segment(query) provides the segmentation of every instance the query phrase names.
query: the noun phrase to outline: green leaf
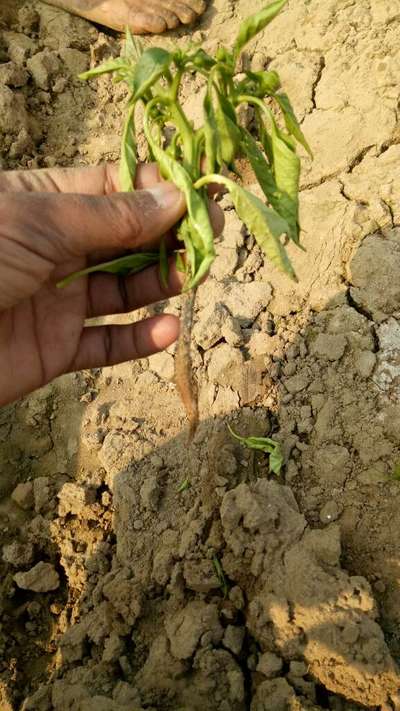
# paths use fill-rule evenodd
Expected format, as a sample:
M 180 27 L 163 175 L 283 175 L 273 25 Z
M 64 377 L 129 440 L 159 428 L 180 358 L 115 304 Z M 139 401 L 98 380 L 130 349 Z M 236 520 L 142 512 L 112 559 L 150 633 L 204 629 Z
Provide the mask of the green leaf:
M 210 71 L 216 63 L 214 58 L 209 55 L 202 49 L 198 49 L 192 57 L 190 58 L 192 63 L 196 68 L 205 70 Z
M 229 191 L 237 213 L 266 255 L 275 266 L 289 275 L 295 281 L 296 276 L 290 261 L 280 240 L 281 235 L 289 233 L 289 227 L 286 221 L 276 212 L 271 208 L 267 207 L 259 198 L 230 180 L 225 178 L 224 183 Z
M 272 142 L 270 137 L 266 129 L 264 122 L 263 115 L 259 107 L 256 107 L 255 109 L 257 128 L 259 140 L 262 146 L 271 166 L 273 163 Z
M 250 162 L 259 183 L 262 188 L 264 193 L 269 200 L 275 196 L 278 191 L 272 171 L 272 170 L 257 142 L 249 132 L 244 127 L 242 130 L 242 149 Z
M 83 80 L 87 80 L 104 74 L 118 72 L 122 69 L 128 69 L 126 62 L 126 59 L 122 57 L 117 58 L 108 60 L 102 64 L 83 73 L 79 74 L 79 79 Z
M 274 93 L 279 89 L 281 84 L 279 75 L 275 70 L 263 71 L 250 73 L 251 78 L 254 76 L 258 83 L 262 92 L 266 95 L 270 95 Z
M 133 36 L 129 27 L 127 25 L 126 29 L 125 42 L 123 54 L 124 58 L 136 63 L 139 59 L 143 52 L 143 47 L 141 42 L 137 38 Z
M 181 273 L 186 274 L 187 270 L 187 268 L 181 252 L 178 251 L 176 254 L 176 267 L 177 271 Z
M 119 176 L 120 190 L 123 192 L 129 192 L 134 191 L 137 165 L 135 128 L 134 123 L 134 119 L 135 103 L 130 107 L 125 124 L 121 144 L 121 156 L 119 170 Z
M 191 486 L 189 479 L 185 479 L 180 485 L 177 490 L 178 493 L 181 493 L 189 489 Z
M 166 153 L 175 160 L 181 160 L 181 147 L 179 143 L 180 135 L 177 130 L 172 137 L 168 145 L 165 149 Z
M 171 53 L 161 48 L 151 47 L 144 51 L 136 65 L 133 81 L 134 100 L 141 98 L 162 75 L 169 67 L 172 61 L 173 57 Z
M 239 83 L 237 87 L 239 93 L 248 94 L 253 96 L 257 96 L 261 98 L 274 95 L 280 88 L 280 79 L 278 73 L 273 70 L 269 71 L 264 71 L 254 72 L 250 71 L 246 72 L 246 78 Z
M 275 94 L 274 97 L 278 103 L 283 113 L 287 130 L 306 150 L 312 159 L 313 154 L 309 145 L 301 129 L 287 94 L 283 93 Z
M 286 198 L 286 202 L 282 201 L 282 206 L 287 212 L 287 219 L 289 219 L 291 229 L 289 235 L 297 244 L 299 243 L 298 236 L 299 189 L 300 177 L 300 170 L 301 166 L 299 157 L 296 155 L 295 150 L 288 142 L 286 137 L 279 130 L 273 120 L 271 131 L 272 135 L 272 147 L 274 174 L 277 187 Z
M 251 16 L 243 22 L 239 30 L 239 33 L 234 46 L 234 52 L 236 58 L 247 43 L 251 40 L 269 24 L 278 14 L 287 2 L 287 0 L 276 0 L 262 10 Z
M 220 583 L 221 588 L 224 594 L 224 597 L 226 597 L 228 593 L 228 586 L 222 566 L 217 556 L 214 556 L 212 560 L 213 560 L 213 566 Z
M 246 129 L 242 129 L 242 148 L 252 167 L 259 183 L 270 204 L 274 209 L 288 223 L 288 235 L 297 245 L 299 242 L 298 211 L 298 200 L 291 197 L 287 194 L 278 189 L 272 170 L 265 157 L 262 151 L 253 137 Z
M 182 240 L 184 244 L 187 260 L 187 265 L 185 271 L 189 276 L 184 288 L 186 290 L 191 289 L 199 283 L 208 272 L 215 257 L 214 251 L 211 253 L 203 248 L 204 246 L 199 238 L 198 232 L 189 215 L 182 220 L 177 233 L 178 239 Z
M 138 253 L 129 255 L 76 272 L 68 276 L 57 284 L 57 288 L 64 288 L 77 279 L 97 272 L 102 272 L 126 276 L 134 274 L 157 262 L 160 256 L 156 253 Z
M 204 114 L 204 131 L 205 145 L 206 167 L 206 173 L 211 173 L 215 172 L 217 161 L 217 148 L 218 144 L 217 139 L 217 126 L 216 119 L 211 97 L 210 86 L 204 98 L 203 106 Z
M 300 175 L 300 159 L 296 154 L 294 149 L 288 142 L 285 137 L 276 126 L 273 126 L 271 134 L 272 140 L 272 148 L 274 163 L 274 168 L 275 180 L 278 188 L 289 195 L 295 200 L 298 200 L 299 183 Z
M 400 480 L 400 463 L 396 463 L 394 467 L 391 474 L 392 477 L 397 480 Z
M 228 425 L 228 428 L 232 436 L 248 448 L 255 450 L 261 451 L 269 455 L 269 461 L 270 471 L 279 476 L 284 460 L 280 444 L 272 439 L 264 437 L 242 437 L 235 433 L 232 428 Z
M 168 256 L 167 251 L 165 238 L 162 238 L 160 245 L 159 257 L 160 261 L 160 277 L 162 286 L 166 289 L 168 288 L 169 268 Z
M 219 92 L 217 92 L 217 105 L 215 109 L 215 118 L 218 135 L 217 139 L 218 143 L 217 149 L 218 149 L 220 164 L 224 163 L 228 166 L 232 165 L 237 154 L 240 143 L 241 133 L 236 121 L 236 116 L 232 106 L 228 100 Z

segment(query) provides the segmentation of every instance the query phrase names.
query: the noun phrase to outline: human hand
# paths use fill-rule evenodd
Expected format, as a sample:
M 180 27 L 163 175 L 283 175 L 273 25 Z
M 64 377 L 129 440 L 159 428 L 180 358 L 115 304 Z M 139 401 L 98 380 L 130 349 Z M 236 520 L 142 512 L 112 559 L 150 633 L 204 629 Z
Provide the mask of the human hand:
M 122 253 L 156 246 L 162 236 L 170 231 L 186 210 L 183 197 L 172 184 L 161 182 L 155 165 L 141 166 L 138 171 L 136 193 L 118 194 L 117 173 L 115 166 L 105 165 L 96 168 L 6 172 L 0 173 L 0 406 L 11 402 L 49 382 L 61 374 L 81 369 L 107 366 L 150 355 L 166 348 L 175 341 L 179 333 L 179 321 L 175 316 L 163 314 L 126 326 L 85 327 L 85 319 L 131 311 L 178 294 L 182 286 L 182 278 L 171 261 L 168 287 L 164 288 L 160 282 L 158 264 L 126 279 L 102 273 L 77 280 L 65 289 L 58 289 L 56 284 L 69 274 Z M 212 220 L 217 233 L 223 229 L 223 217 L 215 203 L 210 203 Z

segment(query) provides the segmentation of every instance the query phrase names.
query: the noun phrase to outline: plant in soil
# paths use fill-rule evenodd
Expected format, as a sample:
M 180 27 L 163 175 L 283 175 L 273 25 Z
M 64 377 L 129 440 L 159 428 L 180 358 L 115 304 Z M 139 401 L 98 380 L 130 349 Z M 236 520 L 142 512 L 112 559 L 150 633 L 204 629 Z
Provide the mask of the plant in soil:
M 176 382 L 189 419 L 191 436 L 195 432 L 198 421 L 197 389 L 193 379 L 190 354 L 193 311 L 196 288 L 208 272 L 215 258 L 214 237 L 208 210 L 208 185 L 217 183 L 229 192 L 236 211 L 269 260 L 291 278 L 297 278 L 284 247 L 289 239 L 299 246 L 298 198 L 300 163 L 296 150 L 296 141 L 311 152 L 298 124 L 288 96 L 282 91 L 279 76 L 275 71 L 238 71 L 239 61 L 245 46 L 275 18 L 288 0 L 276 0 L 243 23 L 231 50 L 221 46 L 213 57 L 197 46 L 171 51 L 158 47 L 142 48 L 127 30 L 123 54 L 81 75 L 82 80 L 112 73 L 116 82 L 125 82 L 129 90 L 126 120 L 122 138 L 120 169 L 120 187 L 122 191 L 134 191 L 137 162 L 135 121 L 139 104 L 144 108 L 143 129 L 147 141 L 150 159 L 157 163 L 162 177 L 173 182 L 184 194 L 187 205 L 187 214 L 177 227 L 176 234 L 180 244 L 175 254 L 177 268 L 185 273 L 184 296 L 181 318 L 181 331 L 175 360 Z M 66 286 L 71 280 L 95 271 L 104 271 L 126 275 L 132 274 L 156 262 L 160 263 L 160 276 L 164 283 L 168 277 L 168 256 L 163 243 L 158 253 L 135 253 L 91 268 L 67 278 L 60 286 Z M 183 80 L 193 81 L 200 74 L 204 81 L 203 124 L 196 129 L 181 106 L 181 89 Z M 248 159 L 265 197 L 263 201 L 242 186 L 237 164 L 238 159 Z M 238 110 L 243 106 L 253 107 L 255 121 L 251 132 L 238 120 Z
M 243 437 L 234 432 L 232 428 L 228 424 L 228 428 L 233 438 L 239 441 L 241 444 L 249 449 L 262 452 L 269 456 L 269 468 L 272 473 L 279 475 L 283 466 L 284 458 L 280 444 L 276 441 L 267 437 L 259 437 L 255 436 Z

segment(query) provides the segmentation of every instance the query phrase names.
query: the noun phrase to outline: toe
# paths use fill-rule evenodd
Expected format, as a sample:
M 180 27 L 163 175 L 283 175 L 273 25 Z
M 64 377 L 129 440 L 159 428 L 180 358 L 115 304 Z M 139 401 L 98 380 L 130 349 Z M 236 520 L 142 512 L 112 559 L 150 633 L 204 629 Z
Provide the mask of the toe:
M 146 33 L 159 34 L 164 32 L 169 28 L 166 19 L 160 15 L 151 13 L 144 13 L 131 10 L 129 14 L 128 25 L 135 34 L 148 34 Z
M 168 29 L 173 29 L 177 28 L 180 24 L 180 18 L 173 12 L 167 11 L 163 13 L 163 15 L 167 23 Z
M 164 6 L 164 3 L 160 4 L 160 2 L 156 0 L 147 0 L 147 12 L 154 12 L 155 15 L 161 15 L 165 21 L 168 29 L 173 29 L 177 28 L 182 21 L 175 11 L 174 3 L 169 3 L 169 0 Z
M 171 5 L 178 16 L 181 23 L 185 24 L 189 24 L 193 22 L 197 17 L 195 11 L 185 3 L 177 2 L 173 0 L 171 3 Z
M 205 0 L 190 0 L 189 4 L 198 15 L 202 15 L 205 11 L 207 5 Z
M 200 15 L 204 13 L 206 9 L 206 4 L 205 0 L 186 0 L 186 4 L 190 6 L 198 15 Z
M 179 18 L 182 23 L 188 24 L 196 20 L 201 13 L 205 11 L 205 4 L 204 0 L 161 0 L 162 7 L 174 12 Z

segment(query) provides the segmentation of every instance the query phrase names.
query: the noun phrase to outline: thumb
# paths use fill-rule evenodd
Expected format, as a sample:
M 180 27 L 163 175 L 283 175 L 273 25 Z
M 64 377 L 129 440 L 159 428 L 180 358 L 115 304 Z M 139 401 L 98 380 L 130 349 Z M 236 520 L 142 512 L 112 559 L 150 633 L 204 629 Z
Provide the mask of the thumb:
M 130 193 L 115 193 L 108 197 L 63 195 L 63 200 L 53 218 L 57 220 L 57 228 L 54 232 L 58 235 L 59 249 L 62 251 L 66 250 L 70 256 L 85 256 L 95 251 L 137 249 L 154 246 L 162 236 L 176 224 L 186 211 L 184 196 L 172 183 L 161 182 L 151 188 Z
M 154 245 L 163 234 L 173 227 L 186 211 L 184 196 L 172 183 L 161 182 L 151 188 L 130 193 L 115 193 L 108 197 L 100 196 L 69 194 L 31 193 L 7 194 L 7 200 L 4 206 L 5 222 L 12 228 L 11 233 L 18 234 L 20 245 L 32 250 L 37 254 L 56 265 L 71 257 L 81 257 L 100 250 L 114 250 L 137 249 Z

